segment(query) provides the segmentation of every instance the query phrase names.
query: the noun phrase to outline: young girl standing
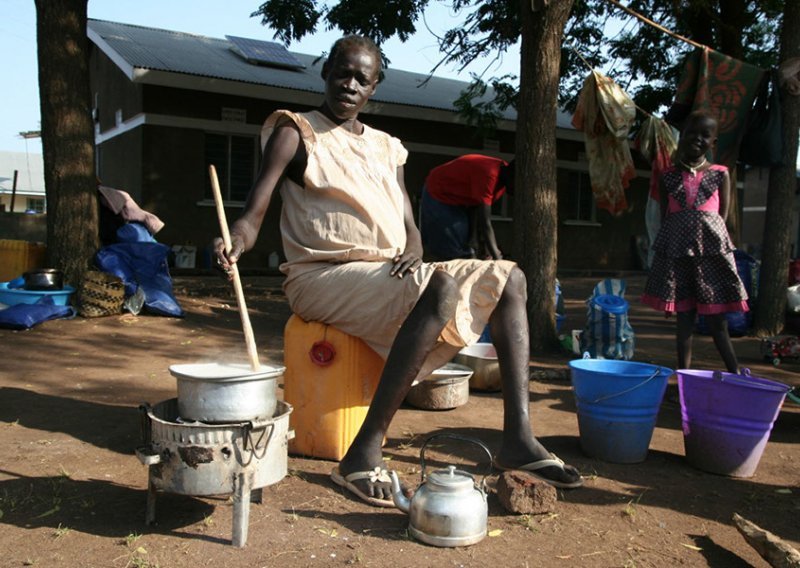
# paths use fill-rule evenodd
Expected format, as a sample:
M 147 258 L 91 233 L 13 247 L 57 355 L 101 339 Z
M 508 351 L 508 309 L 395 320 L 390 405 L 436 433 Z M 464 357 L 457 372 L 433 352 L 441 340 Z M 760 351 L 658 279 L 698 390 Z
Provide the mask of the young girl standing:
M 660 180 L 663 220 L 662 226 L 653 244 L 655 255 L 642 298 L 644 303 L 669 315 L 677 313 L 676 343 L 679 369 L 690 368 L 692 353 L 692 335 L 697 313 L 704 315 L 717 349 L 728 371 L 737 373 L 738 363 L 729 335 L 725 313 L 747 311 L 747 294 L 737 272 L 733 253 L 734 247 L 725 225 L 730 201 L 730 180 L 727 167 L 709 163 L 705 156 L 715 145 L 717 138 L 717 121 L 708 114 L 696 111 L 689 116 L 679 141 L 672 166 L 663 172 Z

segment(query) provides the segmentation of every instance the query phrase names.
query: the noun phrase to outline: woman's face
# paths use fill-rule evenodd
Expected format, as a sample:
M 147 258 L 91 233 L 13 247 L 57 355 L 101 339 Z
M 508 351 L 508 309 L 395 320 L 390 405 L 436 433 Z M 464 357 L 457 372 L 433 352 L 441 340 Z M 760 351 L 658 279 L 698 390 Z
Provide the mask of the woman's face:
M 346 47 L 339 52 L 336 57 L 324 71 L 325 85 L 325 104 L 335 117 L 342 120 L 351 120 L 355 118 L 376 90 L 379 74 L 379 63 L 371 51 L 363 47 L 355 45 Z
M 715 144 L 717 137 L 717 128 L 716 123 L 713 119 L 704 117 L 693 120 L 687 124 L 680 138 L 681 154 L 687 159 L 698 159 L 705 155 Z

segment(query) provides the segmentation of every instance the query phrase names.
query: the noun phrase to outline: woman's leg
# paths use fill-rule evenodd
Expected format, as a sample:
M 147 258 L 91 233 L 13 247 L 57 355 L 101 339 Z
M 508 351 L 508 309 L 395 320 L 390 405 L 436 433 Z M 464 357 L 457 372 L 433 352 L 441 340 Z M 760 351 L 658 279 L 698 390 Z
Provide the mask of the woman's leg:
M 696 310 L 682 312 L 678 312 L 677 316 L 676 337 L 676 344 L 678 360 L 678 369 L 689 369 L 691 364 L 692 354 L 692 338 L 696 315 Z
M 738 373 L 738 362 L 728 331 L 728 323 L 724 314 L 705 315 L 707 322 L 715 345 L 722 358 L 727 371 L 734 373 Z
M 527 287 L 524 273 L 516 266 L 511 273 L 497 306 L 490 319 L 490 330 L 497 353 L 501 372 L 504 409 L 503 441 L 496 462 L 506 468 L 512 468 L 550 458 L 550 452 L 542 446 L 533 434 L 529 414 L 530 396 L 529 392 L 530 372 L 529 368 L 530 356 L 529 330 L 526 307 Z M 549 467 L 536 471 L 539 475 L 562 482 L 571 483 L 580 479 L 580 474 L 571 466 L 563 468 Z
M 382 464 L 382 442 L 392 419 L 405 398 L 412 384 L 445 325 L 455 314 L 458 290 L 455 280 L 443 271 L 435 271 L 417 303 L 401 327 L 389 353 L 377 388 L 364 422 L 339 465 L 339 471 L 343 475 L 359 471 L 369 471 Z M 379 483 L 373 484 L 366 480 L 354 481 L 365 494 L 381 499 L 390 498 L 391 493 L 388 485 Z

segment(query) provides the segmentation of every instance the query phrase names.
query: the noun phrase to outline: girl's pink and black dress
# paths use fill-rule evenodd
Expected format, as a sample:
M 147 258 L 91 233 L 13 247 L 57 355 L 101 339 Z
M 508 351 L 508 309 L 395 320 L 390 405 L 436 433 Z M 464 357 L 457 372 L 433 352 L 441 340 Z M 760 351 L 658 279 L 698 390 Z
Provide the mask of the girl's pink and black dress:
M 719 192 L 727 171 L 726 166 L 712 165 L 708 169 L 692 174 L 672 166 L 662 173 L 663 186 L 668 195 L 668 212 L 652 247 L 655 254 L 641 301 L 655 309 L 672 313 L 695 310 L 700 314 L 715 314 L 747 311 L 747 293 L 737 271 L 733 253 L 734 248 L 723 219 L 719 214 Z

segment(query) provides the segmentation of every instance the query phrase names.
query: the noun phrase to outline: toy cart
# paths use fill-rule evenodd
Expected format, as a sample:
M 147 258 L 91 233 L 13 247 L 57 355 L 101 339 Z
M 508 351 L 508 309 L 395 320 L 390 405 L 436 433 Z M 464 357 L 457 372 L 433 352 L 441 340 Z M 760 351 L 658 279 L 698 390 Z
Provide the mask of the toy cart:
M 780 335 L 771 337 L 763 338 L 761 342 L 761 354 L 765 360 L 769 361 L 775 366 L 780 365 L 781 361 L 786 358 L 800 358 L 800 337 L 789 335 Z

